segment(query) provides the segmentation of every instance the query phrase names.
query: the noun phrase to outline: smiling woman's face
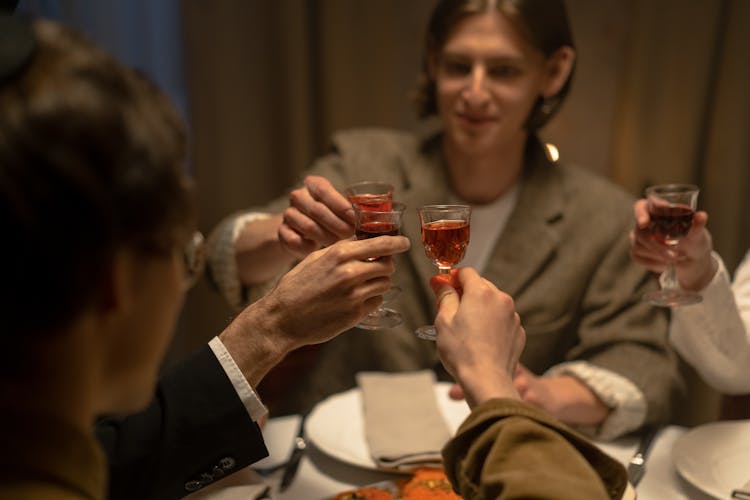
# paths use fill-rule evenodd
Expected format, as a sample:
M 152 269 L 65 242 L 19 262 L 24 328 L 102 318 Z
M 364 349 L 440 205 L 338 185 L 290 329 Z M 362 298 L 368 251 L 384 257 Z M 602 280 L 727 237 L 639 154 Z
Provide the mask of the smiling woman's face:
M 524 125 L 537 99 L 545 94 L 549 81 L 549 63 L 541 52 L 526 41 L 512 24 L 499 12 L 490 12 L 471 16 L 459 23 L 431 65 L 431 73 L 436 83 L 437 109 L 445 129 L 445 138 L 452 147 L 463 153 L 474 155 L 486 152 L 502 150 L 511 145 L 525 142 L 527 134 Z

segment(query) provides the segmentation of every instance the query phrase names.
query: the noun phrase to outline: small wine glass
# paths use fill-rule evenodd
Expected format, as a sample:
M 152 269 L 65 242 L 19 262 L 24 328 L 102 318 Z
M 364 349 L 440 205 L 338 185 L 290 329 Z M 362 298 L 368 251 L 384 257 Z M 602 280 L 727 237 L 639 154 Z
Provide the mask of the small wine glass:
M 651 222 L 651 231 L 653 238 L 669 248 L 670 260 L 662 277 L 662 288 L 645 294 L 643 298 L 655 306 L 672 307 L 698 303 L 703 300 L 698 293 L 681 289 L 676 276 L 675 261 L 677 256 L 674 248 L 689 232 L 696 209 L 699 190 L 697 186 L 684 184 L 662 184 L 648 187 L 645 192 L 647 201 L 647 206 Z
M 384 235 L 394 236 L 400 234 L 401 223 L 406 206 L 402 203 L 396 202 L 389 202 L 391 206 L 389 210 L 372 210 L 371 207 L 365 208 L 354 205 L 355 219 L 355 235 L 358 240 L 366 239 Z M 359 329 L 374 330 L 393 328 L 403 322 L 402 314 L 391 308 L 384 307 L 385 301 L 374 311 L 365 316 L 361 322 L 356 325 Z M 372 261 L 377 260 L 378 257 L 372 257 L 365 260 Z
M 345 189 L 344 193 L 348 200 L 354 207 L 358 207 L 364 210 L 387 211 L 391 209 L 392 198 L 393 194 L 393 186 L 388 183 L 377 181 L 366 181 L 353 184 Z
M 418 209 L 421 227 L 421 237 L 426 255 L 430 258 L 441 274 L 448 274 L 454 266 L 463 259 L 470 237 L 470 225 L 471 207 L 466 205 L 427 205 Z M 427 340 L 436 340 L 436 331 L 433 324 L 416 328 L 415 334 L 420 338 Z

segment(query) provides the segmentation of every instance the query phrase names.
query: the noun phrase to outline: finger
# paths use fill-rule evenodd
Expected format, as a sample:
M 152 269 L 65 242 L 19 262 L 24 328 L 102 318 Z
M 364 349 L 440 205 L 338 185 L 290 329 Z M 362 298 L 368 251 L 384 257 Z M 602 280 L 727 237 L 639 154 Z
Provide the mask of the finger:
M 278 236 L 279 240 L 283 246 L 296 255 L 303 256 L 315 251 L 320 246 L 314 241 L 305 239 L 286 225 L 282 224 L 278 230 Z
M 345 238 L 351 236 L 354 231 L 353 221 L 350 223 L 340 217 L 333 211 L 325 203 L 318 200 L 311 194 L 307 187 L 302 187 L 291 192 L 289 198 L 291 207 L 295 208 L 301 213 L 311 220 L 323 230 L 334 235 L 336 240 Z
M 708 219 L 708 214 L 704 211 L 697 211 L 694 216 L 691 227 L 686 239 L 690 239 L 694 237 L 702 231 L 706 227 Z
M 449 317 L 453 316 L 458 308 L 459 302 L 459 296 L 456 290 L 452 287 L 448 285 L 444 285 L 436 289 L 432 288 L 436 296 L 436 307 L 438 311 L 448 315 Z
M 304 183 L 311 196 L 316 200 L 325 206 L 339 219 L 344 221 L 353 227 L 354 221 L 354 213 L 351 204 L 345 196 L 338 192 L 326 178 L 319 176 L 309 176 L 305 179 Z
M 463 390 L 461 386 L 457 384 L 453 384 L 449 389 L 449 392 L 448 392 L 450 399 L 455 400 L 461 400 L 465 399 L 464 391 Z
M 636 220 L 636 226 L 641 229 L 646 228 L 650 226 L 650 218 L 647 207 L 648 203 L 646 199 L 640 199 L 635 202 L 633 207 L 635 220 Z
M 300 235 L 302 238 L 313 241 L 317 241 L 321 245 L 330 245 L 340 240 L 339 236 L 330 232 L 296 207 L 290 206 L 283 212 L 282 221 L 282 225 L 285 225 Z
M 378 236 L 378 237 L 362 240 L 345 241 L 346 245 L 342 250 L 342 258 L 363 260 L 367 258 L 376 257 L 389 256 L 405 252 L 409 249 L 410 245 L 408 238 L 401 236 Z

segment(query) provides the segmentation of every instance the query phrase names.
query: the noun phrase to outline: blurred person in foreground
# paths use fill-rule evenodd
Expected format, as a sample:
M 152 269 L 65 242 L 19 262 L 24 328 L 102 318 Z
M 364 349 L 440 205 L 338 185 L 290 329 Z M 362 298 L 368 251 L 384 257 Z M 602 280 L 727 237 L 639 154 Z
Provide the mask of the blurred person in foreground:
M 227 217 L 211 234 L 208 254 L 212 275 L 226 298 L 236 307 L 259 297 L 293 261 L 316 249 L 354 234 L 349 201 L 340 193 L 348 184 L 369 179 L 394 184 L 394 198 L 414 209 L 427 204 L 468 204 L 472 205 L 471 240 L 464 262 L 514 297 L 519 312 L 524 318 L 528 340 L 514 381 L 522 398 L 594 437 L 608 440 L 648 424 L 667 421 L 684 390 L 674 354 L 667 342 L 667 313 L 640 301 L 644 292 L 655 287 L 648 273 L 629 259 L 632 198 L 617 186 L 589 172 L 557 160 L 540 138 L 539 129 L 553 117 L 569 92 L 576 54 L 565 7 L 560 0 L 443 0 L 437 3 L 428 25 L 418 104 L 418 114 L 426 119 L 424 131 L 416 134 L 380 129 L 347 130 L 334 135 L 330 153 L 316 160 L 301 187 L 270 204 Z M 305 384 L 289 394 L 288 412 L 304 412 L 327 395 L 353 387 L 357 371 L 406 371 L 440 367 L 434 344 L 414 337 L 414 328 L 431 323 L 435 313 L 428 282 L 435 269 L 417 244 L 397 259 L 394 280 L 403 291 L 394 304 L 406 318 L 402 326 L 369 334 L 354 330 L 323 346 Z M 414 242 L 420 241 L 419 224 L 406 218 L 402 230 Z
M 304 344 L 323 342 L 353 325 L 380 303 L 394 269 L 390 254 L 408 249 L 407 239 L 387 236 L 366 241 L 343 241 L 311 254 L 282 278 L 268 295 L 243 311 L 209 345 L 157 381 L 160 363 L 170 341 L 188 284 L 199 270 L 200 240 L 194 232 L 192 188 L 184 173 L 185 137 L 182 122 L 164 95 L 141 75 L 125 67 L 69 29 L 48 21 L 31 22 L 0 14 L 0 224 L 7 236 L 0 248 L 0 260 L 7 265 L 0 284 L 3 347 L 0 373 L 0 498 L 27 499 L 178 498 L 267 455 L 257 422 L 266 412 L 252 389 L 286 353 Z M 386 256 L 375 262 L 363 261 L 372 254 Z
M 673 256 L 670 252 L 676 252 L 676 275 L 681 288 L 701 293 L 703 301 L 697 304 L 672 308 L 669 341 L 683 358 L 695 368 L 705 382 L 720 392 L 727 394 L 745 394 L 750 392 L 750 251 L 737 268 L 733 282 L 720 255 L 713 250 L 712 237 L 707 227 L 708 213 L 699 210 L 694 215 L 690 232 L 671 250 L 654 239 L 651 232 L 651 222 L 647 207 L 647 200 L 641 199 L 634 203 L 633 208 L 636 226 L 631 232 L 631 254 L 635 262 L 655 273 L 662 273 Z
M 514 372 L 525 343 L 526 336 L 512 299 L 470 268 L 466 267 L 454 271 L 451 275 L 439 275 L 430 280 L 437 299 L 438 312 L 434 323 L 438 331 L 437 346 L 442 363 L 461 386 L 472 411 L 443 450 L 445 470 L 457 492 L 465 499 L 499 499 L 526 498 L 563 500 L 594 499 L 621 499 L 627 487 L 627 475 L 622 465 L 607 455 L 584 437 L 533 405 L 523 402 L 513 382 Z

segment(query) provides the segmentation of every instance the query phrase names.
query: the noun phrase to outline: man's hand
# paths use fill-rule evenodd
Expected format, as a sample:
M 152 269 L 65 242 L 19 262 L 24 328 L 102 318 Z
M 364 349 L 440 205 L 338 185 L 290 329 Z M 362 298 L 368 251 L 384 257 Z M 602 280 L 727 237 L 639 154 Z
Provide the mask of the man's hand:
M 516 369 L 514 384 L 523 400 L 546 411 L 567 424 L 588 425 L 596 425 L 602 422 L 608 415 L 610 410 L 593 392 L 578 379 L 569 375 L 538 377 L 519 362 Z
M 636 226 L 630 233 L 631 251 L 631 256 L 635 262 L 653 272 L 660 273 L 664 271 L 669 261 L 674 257 L 677 276 L 680 286 L 685 290 L 699 291 L 707 286 L 716 272 L 718 265 L 711 255 L 712 249 L 712 238 L 706 227 L 708 216 L 706 212 L 698 211 L 694 216 L 691 228 L 687 236 L 680 241 L 673 249 L 662 244 L 653 238 L 650 230 L 651 222 L 647 208 L 647 202 L 644 198 L 635 202 L 633 207 Z
M 461 385 L 471 407 L 488 399 L 498 397 L 519 398 L 512 381 L 515 366 L 525 343 L 525 334 L 511 297 L 497 289 L 493 284 L 479 276 L 474 269 L 466 267 L 455 271 L 450 275 L 438 275 L 430 281 L 438 301 L 438 313 L 435 320 L 438 352 L 445 367 Z M 462 290 L 460 296 L 457 290 Z
M 308 176 L 304 181 L 303 186 L 292 191 L 289 198 L 290 206 L 283 212 L 281 225 L 278 230 L 278 238 L 282 246 L 296 256 L 303 257 L 320 248 L 350 237 L 354 234 L 354 213 L 350 202 L 331 185 L 329 181 L 323 177 L 317 176 Z
M 223 342 L 251 384 L 257 384 L 267 371 L 277 363 L 290 351 L 304 345 L 321 343 L 352 327 L 382 302 L 382 296 L 391 286 L 390 276 L 395 270 L 391 256 L 409 249 L 409 240 L 401 236 L 383 236 L 360 241 L 352 240 L 340 241 L 329 247 L 312 253 L 280 279 L 276 287 L 264 297 L 247 307 L 220 336 Z M 374 262 L 364 260 L 374 256 L 382 257 Z

